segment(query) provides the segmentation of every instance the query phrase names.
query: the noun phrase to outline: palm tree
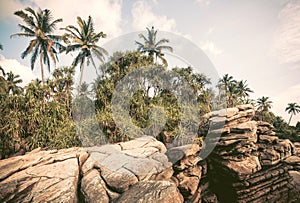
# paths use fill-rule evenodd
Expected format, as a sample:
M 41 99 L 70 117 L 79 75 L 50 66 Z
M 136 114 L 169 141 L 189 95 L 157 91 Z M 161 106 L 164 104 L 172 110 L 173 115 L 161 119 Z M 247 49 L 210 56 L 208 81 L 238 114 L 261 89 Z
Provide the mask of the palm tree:
M 273 102 L 269 100 L 269 97 L 267 97 L 263 96 L 263 97 L 257 99 L 257 102 L 258 110 L 266 112 L 272 107 L 271 105 Z
M 300 112 L 300 106 L 296 103 L 288 103 L 288 105 L 285 110 L 286 111 L 290 114 L 292 115 L 290 117 L 289 120 L 288 124 L 289 126 L 293 115 L 295 115 Z
M 67 31 L 64 35 L 64 39 L 68 46 L 63 50 L 67 53 L 80 50 L 78 54 L 72 62 L 72 66 L 76 66 L 80 63 L 80 70 L 81 72 L 79 86 L 80 87 L 82 83 L 82 78 L 84 70 L 84 64 L 87 59 L 87 66 L 91 62 L 96 69 L 96 66 L 93 57 L 94 54 L 101 62 L 104 62 L 104 55 L 108 55 L 108 52 L 103 48 L 95 44 L 102 38 L 105 38 L 107 35 L 102 32 L 96 33 L 94 30 L 94 25 L 91 16 L 89 16 L 87 21 L 81 19 L 81 17 L 77 17 L 77 23 L 79 28 L 72 25 L 68 25 L 67 27 L 61 29 Z
M 236 83 L 237 83 L 236 80 L 233 79 L 233 76 L 228 75 L 230 74 L 226 74 L 219 80 L 218 84 L 219 90 L 220 88 L 219 96 L 219 100 L 220 102 L 220 97 L 223 95 L 222 90 L 224 91 L 226 100 L 226 106 L 228 107 L 232 107 L 234 104 L 234 100 L 236 97 L 237 92 Z
M 163 45 L 161 44 L 168 43 L 169 43 L 169 40 L 164 38 L 157 41 L 156 39 L 157 37 L 157 30 L 154 30 L 154 27 L 152 26 L 151 30 L 148 28 L 146 28 L 148 33 L 148 35 L 146 38 L 144 34 L 139 34 L 139 38 L 141 38 L 144 40 L 144 44 L 140 42 L 136 41 L 135 42 L 138 46 L 137 50 L 141 52 L 142 53 L 148 53 L 151 58 L 153 58 L 155 53 L 155 56 L 157 61 L 157 57 L 161 59 L 164 65 L 167 66 L 167 62 L 165 58 L 163 57 L 164 55 L 162 52 L 162 50 L 167 50 L 171 52 L 173 52 L 173 48 L 170 46 Z
M 249 93 L 253 93 L 253 90 L 252 90 L 248 87 L 247 80 L 242 80 L 237 82 L 237 86 L 239 97 L 240 95 L 243 99 L 249 97 Z
M 18 36 L 33 38 L 30 42 L 28 47 L 26 49 L 21 55 L 21 58 L 25 58 L 29 54 L 31 53 L 31 69 L 34 69 L 34 65 L 36 60 L 39 55 L 40 59 L 40 63 L 43 86 L 45 84 L 44 73 L 44 68 L 43 64 L 47 65 L 49 73 L 50 71 L 50 64 L 49 55 L 55 65 L 58 59 L 57 54 L 55 47 L 61 49 L 62 45 L 58 42 L 62 39 L 60 36 L 51 34 L 55 31 L 57 23 L 62 22 L 62 18 L 51 21 L 53 18 L 51 12 L 47 9 L 43 10 L 39 9 L 36 13 L 32 8 L 25 8 L 26 13 L 23 10 L 13 13 L 21 18 L 22 18 L 25 23 L 25 25 L 18 24 L 22 32 L 11 35 L 11 37 Z
M 224 90 L 227 91 L 228 91 L 228 87 L 230 83 L 236 82 L 233 78 L 233 76 L 229 76 L 229 74 L 225 74 L 219 81 L 219 85 L 224 87 Z
M 22 92 L 23 89 L 17 85 L 21 83 L 22 83 L 22 79 L 20 79 L 20 75 L 14 75 L 11 71 L 6 74 L 7 76 L 7 80 L 6 78 L 7 84 L 7 93 L 17 94 L 21 92 Z

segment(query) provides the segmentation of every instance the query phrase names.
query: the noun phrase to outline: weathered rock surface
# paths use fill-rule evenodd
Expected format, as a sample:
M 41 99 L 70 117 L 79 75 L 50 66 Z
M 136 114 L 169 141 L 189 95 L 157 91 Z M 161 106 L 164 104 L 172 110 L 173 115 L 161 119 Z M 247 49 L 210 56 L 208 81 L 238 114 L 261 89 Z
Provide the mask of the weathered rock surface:
M 300 200 L 300 144 L 280 139 L 275 136 L 274 127 L 266 122 L 253 121 L 254 110 L 252 105 L 243 105 L 210 113 L 206 115 L 210 119 L 212 128 L 209 132 L 206 144 L 215 143 L 216 147 L 207 159 L 203 160 L 199 155 L 202 148 L 196 144 L 192 144 L 176 147 L 166 148 L 163 144 L 150 136 L 138 138 L 129 142 L 85 148 L 72 148 L 68 149 L 44 151 L 37 149 L 22 156 L 18 156 L 0 161 L 0 202 L 105 202 L 191 202 L 195 203 L 240 202 L 296 202 Z
M 179 192 L 175 184 L 168 181 L 140 181 L 125 192 L 123 194 L 117 201 L 117 202 L 122 203 L 142 203 L 151 202 L 168 203 L 172 202 L 173 203 L 179 203 L 183 202 L 183 198 Z
M 220 118 L 226 116 L 225 121 L 219 129 L 215 129 L 216 132 L 220 132 L 220 139 L 216 140 L 216 136 L 212 136 L 211 142 L 217 142 L 216 147 L 209 159 L 209 165 L 210 169 L 209 176 L 210 185 L 219 198 L 221 202 L 295 202 L 300 199 L 299 188 L 299 168 L 300 158 L 296 156 L 292 156 L 295 150 L 294 144 L 287 140 L 282 140 L 275 136 L 274 127 L 267 122 L 257 121 L 253 121 L 254 111 L 253 106 L 249 105 L 244 105 L 234 108 L 229 108 L 226 112 L 211 113 L 211 119 L 213 123 Z
M 1 202 L 22 202 L 26 201 L 39 202 L 76 202 L 79 198 L 83 198 L 89 202 L 108 202 L 118 199 L 126 191 L 134 185 L 142 181 L 164 181 L 162 186 L 168 186 L 166 191 L 160 191 L 163 193 L 172 191 L 171 197 L 180 200 L 180 193 L 175 198 L 175 193 L 174 186 L 169 182 L 173 174 L 172 164 L 165 155 L 166 149 L 164 145 L 152 137 L 148 136 L 124 143 L 86 148 L 72 148 L 68 149 L 47 151 L 35 150 L 23 156 L 19 156 L 0 161 L 0 198 Z M 148 195 L 151 200 L 156 198 Z
M 19 156 L 0 161 L 0 200 L 3 202 L 63 202 L 76 202 L 77 198 L 77 192 L 79 173 L 80 172 L 79 165 L 79 157 L 84 156 L 85 152 L 83 149 L 77 148 L 70 148 L 72 149 L 44 151 L 35 150 L 23 156 Z

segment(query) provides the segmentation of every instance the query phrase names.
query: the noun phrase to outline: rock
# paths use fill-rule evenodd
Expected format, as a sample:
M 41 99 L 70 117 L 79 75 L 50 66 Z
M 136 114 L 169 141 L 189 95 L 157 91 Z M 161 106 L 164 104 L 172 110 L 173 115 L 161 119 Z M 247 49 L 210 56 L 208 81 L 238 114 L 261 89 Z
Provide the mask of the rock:
M 260 163 L 264 166 L 273 165 L 277 164 L 281 160 L 280 157 L 280 153 L 279 153 L 275 150 L 271 148 L 266 148 L 268 149 L 265 149 L 261 152 L 259 154 Z
M 106 191 L 107 189 L 105 185 L 105 183 L 100 176 L 100 173 L 96 170 L 94 169 L 91 171 L 82 178 L 81 185 L 81 190 L 85 198 L 85 201 L 90 202 L 108 203 L 109 202 L 109 198 Z
M 121 193 L 129 189 L 129 187 L 142 180 L 157 179 L 167 178 L 164 180 L 169 180 L 173 172 L 171 169 L 172 163 L 169 162 L 167 156 L 163 153 L 167 149 L 159 142 L 152 137 L 148 136 L 145 137 L 141 137 L 128 142 L 111 145 L 107 145 L 99 147 L 92 147 L 88 149 L 90 156 L 82 168 L 83 172 L 85 173 L 95 167 L 100 169 L 102 177 L 109 187 L 113 189 L 116 192 Z
M 178 187 L 181 193 L 184 197 L 192 197 L 195 193 L 198 188 L 199 183 L 201 178 L 202 168 L 199 166 L 193 166 L 184 171 L 177 174 L 176 177 L 177 178 L 179 183 Z
M 226 111 L 226 117 L 229 118 L 230 118 L 238 114 L 239 110 L 238 108 L 234 107 L 232 108 L 227 108 Z
M 246 122 L 239 124 L 235 126 L 232 126 L 230 130 L 231 133 L 244 133 L 248 131 L 255 132 L 256 132 L 257 128 L 257 124 L 256 121 L 250 121 Z
M 128 190 L 122 194 L 120 198 L 115 202 L 120 203 L 134 203 L 132 202 L 138 203 L 151 202 L 168 203 L 172 202 L 173 203 L 181 203 L 183 202 L 183 198 L 179 192 L 175 184 L 167 181 L 141 181 L 134 185 Z
M 41 151 L 37 150 L 26 155 L 4 160 L 0 160 L 0 170 L 1 174 L 0 185 L 0 199 L 5 202 L 9 201 L 18 202 L 77 202 L 77 189 L 79 173 L 78 157 L 85 156 L 85 150 L 77 148 L 70 148 L 70 149 L 47 151 Z
M 199 145 L 195 144 L 187 144 L 189 145 L 185 145 L 177 147 L 170 148 L 166 153 L 169 159 L 172 163 L 176 163 L 179 160 L 185 157 L 189 157 L 188 156 L 197 154 L 200 150 L 201 149 Z
M 166 148 L 163 143 L 162 143 L 158 141 L 153 137 L 149 136 L 144 136 L 135 139 L 131 141 L 120 143 L 119 144 L 122 150 L 131 150 L 135 149 L 144 148 L 153 147 L 158 149 L 160 151 L 158 152 L 164 153 L 166 152 Z
M 240 111 L 244 111 L 250 109 L 254 109 L 254 106 L 251 104 L 244 104 L 242 105 L 238 105 L 237 107 Z
M 259 142 L 261 143 L 276 144 L 278 142 L 279 138 L 275 136 L 263 135 L 259 135 Z
M 224 165 L 227 169 L 227 170 L 231 172 L 231 174 L 232 174 L 240 179 L 242 179 L 256 172 L 257 171 L 261 170 L 261 166 L 257 156 L 251 156 L 250 157 L 246 157 L 244 160 L 237 162 L 239 161 L 229 161 L 231 160 L 222 161 L 223 167 Z
M 300 172 L 298 171 L 289 171 L 289 175 L 291 176 L 293 181 L 292 183 L 295 188 L 299 191 L 300 191 Z

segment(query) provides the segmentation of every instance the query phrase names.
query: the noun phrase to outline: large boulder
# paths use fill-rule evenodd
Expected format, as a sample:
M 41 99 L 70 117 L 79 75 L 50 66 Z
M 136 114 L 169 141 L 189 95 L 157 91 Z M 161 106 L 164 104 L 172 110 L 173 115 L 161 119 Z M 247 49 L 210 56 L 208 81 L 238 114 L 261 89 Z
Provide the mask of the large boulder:
M 79 168 L 79 157 L 84 156 L 85 150 L 77 148 L 64 149 L 66 150 L 39 151 L 39 149 L 25 155 L 3 160 L 0 161 L 0 199 L 4 202 L 77 202 L 77 190 L 80 166 Z

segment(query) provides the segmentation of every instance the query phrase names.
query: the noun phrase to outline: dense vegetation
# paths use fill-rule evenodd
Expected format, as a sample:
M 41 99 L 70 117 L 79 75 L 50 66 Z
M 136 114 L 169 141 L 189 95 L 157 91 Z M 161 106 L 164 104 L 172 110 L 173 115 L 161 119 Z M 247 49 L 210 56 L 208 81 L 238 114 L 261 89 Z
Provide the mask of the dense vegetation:
M 184 116 L 181 110 L 189 108 L 179 105 L 175 93 L 160 87 L 157 83 L 153 83 L 146 77 L 139 82 L 139 90 L 132 95 L 128 111 L 132 122 L 138 129 L 130 128 L 126 131 L 120 129 L 112 115 L 112 97 L 118 83 L 129 73 L 142 67 L 156 67 L 155 71 L 162 73 L 168 70 L 172 74 L 168 81 L 173 85 L 179 86 L 186 81 L 190 86 L 195 97 L 200 116 L 206 113 L 224 106 L 231 107 L 241 104 L 251 103 L 257 107 L 256 119 L 266 121 L 274 125 L 278 136 L 282 138 L 288 138 L 294 141 L 299 141 L 300 122 L 294 127 L 289 125 L 293 115 L 300 113 L 300 107 L 295 103 L 290 103 L 286 109 L 291 116 L 288 123 L 271 112 L 272 103 L 268 97 L 262 97 L 255 101 L 249 98 L 249 94 L 253 92 L 245 80 L 236 80 L 226 73 L 218 82 L 217 91 L 213 89 L 209 78 L 203 74 L 194 72 L 192 67 L 169 67 L 162 50 L 171 51 L 177 48 L 168 46 L 169 39 L 158 39 L 158 31 L 153 28 L 147 28 L 147 36 L 142 34 L 138 36 L 143 42 L 136 41 L 137 49 L 132 51 L 111 53 L 105 63 L 105 58 L 109 53 L 97 44 L 101 38 L 107 37 L 104 32 L 95 32 L 91 16 L 86 21 L 78 16 L 77 21 L 78 27 L 71 25 L 61 29 L 67 32 L 62 36 L 55 35 L 56 24 L 62 21 L 62 19 L 53 20 L 50 10 L 41 10 L 35 11 L 27 7 L 24 11 L 18 11 L 14 14 L 24 19 L 25 25 L 18 25 L 23 32 L 12 35 L 30 37 L 31 40 L 26 50 L 21 54 L 22 59 L 31 53 L 31 68 L 33 69 L 38 55 L 40 59 L 40 66 L 42 74 L 42 80 L 34 80 L 22 88 L 20 77 L 11 72 L 5 72 L 1 67 L 0 82 L 0 120 L 0 158 L 22 151 L 26 151 L 39 147 L 61 148 L 102 143 L 125 141 L 140 133 L 139 129 L 144 129 L 148 127 L 152 109 L 159 106 L 166 116 L 166 123 L 163 129 L 153 127 L 149 133 L 156 134 L 163 142 L 167 138 L 173 139 L 178 136 L 185 135 L 184 117 L 192 117 L 193 113 L 185 112 Z M 50 78 L 44 79 L 44 64 L 50 72 L 50 57 L 55 64 L 60 52 L 68 53 L 77 51 L 71 66 L 54 69 Z M 90 65 L 97 69 L 98 75 L 92 84 L 82 82 L 85 64 Z M 79 86 L 75 89 L 74 84 L 75 68 L 78 64 L 81 69 Z M 189 123 L 189 128 L 197 128 L 198 136 L 202 136 L 201 127 L 206 124 L 200 121 L 196 123 Z M 97 68 L 93 56 L 101 62 L 101 66 Z M 187 92 L 182 91 L 178 93 L 188 98 Z M 163 119 L 158 121 L 158 123 L 164 123 Z M 124 120 L 125 125 L 130 120 Z M 98 131 L 103 132 L 100 137 Z M 4 48 L 0 43 L 0 49 Z M 133 80 L 131 84 L 138 82 Z

